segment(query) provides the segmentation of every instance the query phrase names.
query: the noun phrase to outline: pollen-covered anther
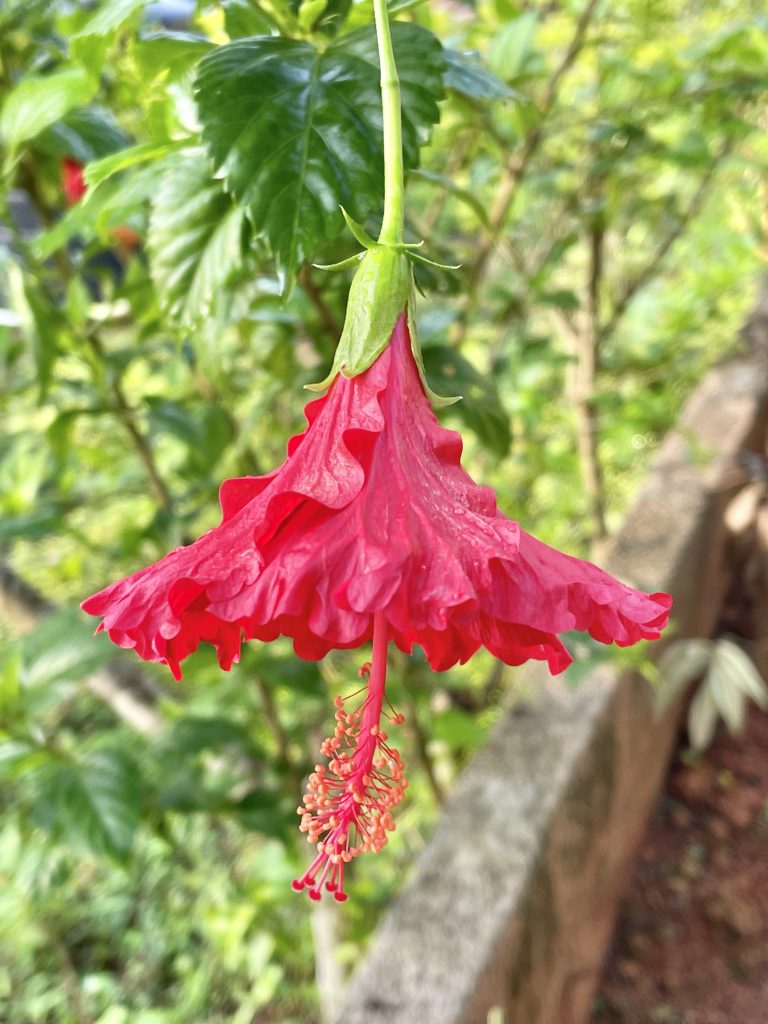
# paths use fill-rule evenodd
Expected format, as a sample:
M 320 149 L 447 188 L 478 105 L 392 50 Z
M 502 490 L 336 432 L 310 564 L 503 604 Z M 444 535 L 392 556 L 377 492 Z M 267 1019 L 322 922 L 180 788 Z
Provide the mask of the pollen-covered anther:
M 407 785 L 399 752 L 388 745 L 386 732 L 381 731 L 379 723 L 382 712 L 387 646 L 379 644 L 378 665 L 374 640 L 374 665 L 371 671 L 365 699 L 352 710 L 347 710 L 342 699 L 336 698 L 336 747 L 331 747 L 329 739 L 324 741 L 323 752 L 329 759 L 327 767 L 318 766 L 309 778 L 300 827 L 317 846 L 317 854 L 304 876 L 297 880 L 313 900 L 318 899 L 323 888 L 341 902 L 347 898 L 344 889 L 344 867 L 363 852 L 378 852 L 386 845 L 388 836 L 395 826 L 392 810 L 400 801 Z

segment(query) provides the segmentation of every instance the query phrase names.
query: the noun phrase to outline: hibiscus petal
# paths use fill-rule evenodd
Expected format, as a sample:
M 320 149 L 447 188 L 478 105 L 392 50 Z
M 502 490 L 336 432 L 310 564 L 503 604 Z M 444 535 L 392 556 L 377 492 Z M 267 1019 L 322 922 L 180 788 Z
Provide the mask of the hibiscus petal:
M 315 660 L 333 648 L 353 648 L 371 639 L 374 613 L 383 613 L 393 640 L 406 652 L 419 643 L 433 668 L 439 670 L 469 659 L 482 645 L 508 664 L 544 659 L 555 673 L 571 661 L 557 634 L 575 629 L 588 630 L 597 640 L 623 645 L 658 636 L 667 620 L 671 599 L 665 594 L 647 595 L 628 587 L 591 564 L 555 551 L 526 533 L 498 511 L 493 490 L 475 484 L 461 466 L 461 437 L 439 425 L 420 381 L 404 315 L 399 318 L 389 346 L 367 371 L 351 379 L 338 376 L 326 396 L 307 404 L 307 429 L 289 442 L 286 461 L 269 475 L 225 481 L 221 489 L 222 523 L 194 543 L 87 599 L 82 608 L 103 618 L 103 626 L 118 645 L 135 648 L 140 657 L 167 663 L 178 677 L 181 661 L 203 641 L 216 647 L 222 667 L 228 668 L 239 655 L 241 638 L 269 641 L 282 634 L 292 638 L 297 655 Z

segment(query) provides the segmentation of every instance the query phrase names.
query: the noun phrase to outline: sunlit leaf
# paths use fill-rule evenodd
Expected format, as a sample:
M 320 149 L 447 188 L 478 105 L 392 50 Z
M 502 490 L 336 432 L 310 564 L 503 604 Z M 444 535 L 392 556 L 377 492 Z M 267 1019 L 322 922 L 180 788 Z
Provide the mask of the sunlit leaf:
M 514 80 L 521 73 L 532 51 L 533 42 L 538 24 L 538 13 L 534 11 L 527 11 L 501 26 L 492 43 L 488 55 L 489 67 L 504 81 Z
M 162 74 L 165 81 L 174 81 L 184 74 L 206 53 L 212 49 L 212 43 L 204 37 L 184 32 L 176 32 L 166 31 L 144 35 L 133 45 L 133 52 L 142 71 L 150 82 Z
M 159 141 L 151 141 L 120 150 L 90 164 L 85 168 L 84 177 L 89 189 L 94 190 L 102 183 L 117 173 L 138 164 L 157 160 L 164 157 L 182 146 L 183 142 L 175 142 L 168 140 Z M 88 195 L 89 202 L 92 191 Z
M 205 154 L 189 152 L 175 160 L 165 173 L 153 201 L 149 235 L 152 272 L 161 304 L 171 317 L 183 324 L 192 324 L 207 313 L 214 298 L 242 260 L 243 208 L 233 204 L 231 198 L 222 190 L 220 182 L 212 178 Z
M 107 35 L 123 25 L 134 13 L 148 4 L 151 0 L 102 0 L 99 9 L 80 31 L 78 36 Z
M 71 68 L 44 76 L 33 75 L 23 79 L 10 91 L 0 111 L 0 139 L 9 150 L 14 150 L 22 143 L 31 139 L 58 120 L 75 107 L 85 104 L 91 99 L 97 88 L 97 82 L 81 68 Z
M 690 706 L 688 722 L 689 737 L 694 750 L 703 751 L 708 747 L 714 736 L 719 716 L 719 711 L 709 688 L 705 686 L 700 686 L 695 694 Z
M 656 694 L 656 707 L 658 712 L 664 711 L 688 685 L 705 672 L 713 656 L 714 649 L 711 641 L 699 639 L 687 639 L 672 643 L 663 652 L 657 662 L 657 671 L 660 682 Z
M 762 708 L 768 707 L 768 686 L 749 655 L 738 645 L 727 639 L 719 639 L 716 645 L 716 660 L 732 686 L 736 688 L 739 692 Z

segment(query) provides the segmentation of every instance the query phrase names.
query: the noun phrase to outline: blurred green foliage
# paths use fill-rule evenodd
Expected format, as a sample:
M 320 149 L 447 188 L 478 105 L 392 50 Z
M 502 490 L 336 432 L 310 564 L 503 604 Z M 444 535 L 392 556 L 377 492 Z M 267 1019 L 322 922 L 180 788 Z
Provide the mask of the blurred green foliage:
M 199 0 L 182 25 L 161 22 L 162 4 L 109 0 L 87 7 L 63 0 L 4 0 L 0 18 L 0 556 L 0 765 L 0 1017 L 9 1024 L 166 1024 L 316 1021 L 329 996 L 314 974 L 349 968 L 428 830 L 441 795 L 497 715 L 508 677 L 487 656 L 436 678 L 419 659 L 394 659 L 392 700 L 408 721 L 399 733 L 413 784 L 388 851 L 356 874 L 345 910 L 312 911 L 288 889 L 307 856 L 294 828 L 302 781 L 332 720 L 330 694 L 350 692 L 363 654 L 330 656 L 320 665 L 299 662 L 284 643 L 252 648 L 226 677 L 205 652 L 194 657 L 179 687 L 152 667 L 114 668 L 112 651 L 74 609 L 81 598 L 215 524 L 220 479 L 270 470 L 301 421 L 302 384 L 323 377 L 339 337 L 349 276 L 316 271 L 355 252 L 338 204 L 375 231 L 381 207 L 381 146 L 370 3 L 339 0 Z M 435 392 L 466 397 L 440 415 L 465 432 L 467 468 L 498 491 L 501 506 L 550 542 L 579 554 L 616 526 L 654 448 L 703 371 L 736 344 L 765 253 L 768 20 L 751 0 L 702 5 L 680 0 L 492 0 L 477 4 L 402 4 L 395 39 L 404 79 L 410 236 L 460 273 L 420 266 L 418 316 L 428 376 Z M 69 206 L 61 177 L 65 157 L 85 165 L 86 198 Z M 56 604 L 55 612 L 19 583 L 20 579 Z

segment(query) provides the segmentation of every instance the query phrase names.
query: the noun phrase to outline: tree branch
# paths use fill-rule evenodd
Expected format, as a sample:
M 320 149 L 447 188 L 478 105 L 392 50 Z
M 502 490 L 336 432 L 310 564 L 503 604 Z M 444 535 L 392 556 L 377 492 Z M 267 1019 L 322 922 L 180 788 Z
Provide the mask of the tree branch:
M 115 378 L 106 385 L 111 392 L 116 414 L 123 426 L 148 476 L 150 487 L 160 505 L 171 512 L 174 500 L 158 469 L 151 446 L 137 425 L 134 413 L 126 398 L 119 380 Z M 49 227 L 53 222 L 54 217 L 40 190 L 35 174 L 27 163 L 23 161 L 20 171 L 20 180 L 41 222 Z M 15 241 L 26 264 L 33 268 L 51 306 L 56 306 L 55 299 L 45 281 L 43 264 L 34 259 L 24 238 L 17 231 Z M 77 275 L 67 251 L 59 247 L 53 257 L 65 281 L 71 280 Z M 104 362 L 104 348 L 97 330 L 86 331 L 86 340 L 94 354 L 103 366 Z M 10 228 L 14 227 L 13 219 L 8 212 L 7 218 Z
M 595 389 L 600 345 L 599 319 L 600 299 L 603 274 L 603 256 L 605 227 L 602 211 L 593 215 L 589 233 L 589 256 L 586 298 L 581 327 L 576 340 L 577 363 L 576 372 L 575 403 L 577 426 L 577 442 L 581 472 L 588 503 L 593 541 L 602 542 L 607 535 L 603 486 L 603 476 L 598 453 L 598 424 L 595 403 Z
M 718 168 L 723 160 L 732 149 L 732 140 L 727 140 L 699 183 L 693 197 L 673 228 L 665 237 L 656 251 L 643 268 L 629 281 L 614 307 L 610 317 L 600 329 L 600 339 L 605 340 L 612 335 L 630 303 L 638 292 L 648 284 L 659 272 L 664 259 L 674 244 L 682 235 L 690 223 L 700 212 L 706 199 Z
M 533 158 L 543 141 L 546 121 L 555 104 L 562 79 L 572 66 L 583 47 L 590 24 L 600 0 L 588 0 L 579 18 L 571 41 L 560 63 L 549 80 L 539 112 L 538 122 L 527 135 L 519 152 L 513 155 L 508 162 L 489 217 L 489 228 L 468 274 L 470 289 L 470 294 L 476 291 L 484 275 L 488 260 L 496 244 L 509 212 L 517 190 Z
M 93 694 L 107 704 L 118 718 L 135 731 L 146 736 L 156 735 L 163 728 L 163 720 L 155 706 L 160 690 L 154 681 L 129 664 L 115 658 L 109 665 L 94 672 L 86 680 L 86 684 Z M 22 633 L 32 630 L 42 619 L 56 611 L 56 606 L 24 581 L 6 564 L 0 560 L 0 616 Z
M 173 499 L 169 489 L 161 475 L 149 442 L 138 426 L 133 410 L 127 400 L 119 379 L 115 377 L 109 381 L 108 386 L 112 396 L 116 415 L 122 424 L 147 475 L 151 489 L 158 503 L 170 513 L 173 509 Z M 97 332 L 91 331 L 86 333 L 86 339 L 92 350 L 101 363 L 105 364 L 104 347 Z
M 341 335 L 343 325 L 337 318 L 329 307 L 321 290 L 313 278 L 310 265 L 306 262 L 300 270 L 298 280 L 305 292 L 316 312 L 321 325 L 335 346 Z

